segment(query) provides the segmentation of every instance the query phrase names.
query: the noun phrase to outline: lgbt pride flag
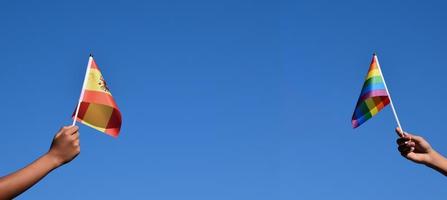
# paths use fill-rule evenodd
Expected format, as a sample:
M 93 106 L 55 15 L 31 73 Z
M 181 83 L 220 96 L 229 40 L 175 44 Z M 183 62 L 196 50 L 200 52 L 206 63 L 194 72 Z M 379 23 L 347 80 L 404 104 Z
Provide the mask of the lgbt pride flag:
M 356 105 L 355 110 L 352 117 L 352 124 L 353 128 L 356 128 L 375 115 L 390 103 L 389 94 L 378 62 L 377 55 L 374 54 L 364 83 L 362 89 L 361 93 Z
M 90 56 L 79 101 L 73 116 L 74 119 L 73 124 L 77 121 L 114 137 L 117 137 L 120 131 L 121 125 L 121 114 L 99 69 L 92 56 Z

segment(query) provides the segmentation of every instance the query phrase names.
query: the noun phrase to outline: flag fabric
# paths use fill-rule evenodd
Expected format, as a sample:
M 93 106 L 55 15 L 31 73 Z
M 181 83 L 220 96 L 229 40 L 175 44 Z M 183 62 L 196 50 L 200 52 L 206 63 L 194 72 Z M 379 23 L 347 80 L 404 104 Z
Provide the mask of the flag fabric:
M 99 68 L 92 56 L 90 56 L 82 91 L 81 92 L 80 102 L 73 115 L 77 121 L 114 137 L 117 137 L 120 131 L 122 119 L 121 114 L 115 101 L 111 94 L 107 84 L 103 77 Z
M 352 125 L 355 129 L 366 121 L 374 116 L 386 106 L 390 103 L 390 99 L 383 78 L 378 61 L 377 56 L 373 54 L 373 58 L 370 65 L 366 79 L 363 85 L 361 93 L 356 105 L 352 118 Z

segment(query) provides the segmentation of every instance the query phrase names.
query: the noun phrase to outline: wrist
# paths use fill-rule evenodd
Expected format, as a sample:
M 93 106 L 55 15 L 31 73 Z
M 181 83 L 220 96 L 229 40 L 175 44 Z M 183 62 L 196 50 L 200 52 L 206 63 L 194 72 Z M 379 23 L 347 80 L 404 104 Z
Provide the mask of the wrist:
M 61 166 L 62 164 L 62 163 L 61 159 L 57 158 L 59 157 L 55 155 L 50 152 L 48 152 L 42 157 L 46 159 L 46 162 L 49 162 L 53 168 L 57 168 Z
M 428 155 L 426 161 L 425 159 L 424 164 L 430 167 L 436 167 L 441 162 L 445 159 L 445 158 L 436 151 L 435 150 L 431 150 L 427 155 Z
M 439 153 L 435 151 L 433 151 L 433 153 L 429 156 L 430 158 L 429 163 L 428 161 L 425 165 L 431 168 L 436 170 L 441 173 L 447 176 L 447 159 Z

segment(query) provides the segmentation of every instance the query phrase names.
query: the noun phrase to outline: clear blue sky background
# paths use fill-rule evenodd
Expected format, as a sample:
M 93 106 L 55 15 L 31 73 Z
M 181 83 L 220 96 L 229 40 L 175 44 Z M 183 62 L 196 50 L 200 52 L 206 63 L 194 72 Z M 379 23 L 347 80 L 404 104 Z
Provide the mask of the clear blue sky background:
M 444 129 L 445 75 L 447 5 L 441 1 L 312 1 L 171 1 L 79 1 L 64 3 L 57 1 L 2 2 L 0 6 L 0 89 L 1 93 L 0 174 L 4 175 L 22 167 L 47 151 L 54 133 L 63 125 L 68 125 L 79 94 L 89 53 L 93 52 L 124 117 L 120 138 L 115 139 L 81 125 L 82 154 L 71 163 L 53 172 L 18 199 L 149 199 L 166 200 L 291 199 L 445 199 L 447 182 L 446 178 L 428 168 L 413 164 L 400 157 L 396 149 L 394 129 L 396 125 L 389 107 L 355 131 L 351 128 L 350 119 L 373 53 L 377 52 L 404 129 L 425 136 L 438 151 L 447 153 L 447 136 Z

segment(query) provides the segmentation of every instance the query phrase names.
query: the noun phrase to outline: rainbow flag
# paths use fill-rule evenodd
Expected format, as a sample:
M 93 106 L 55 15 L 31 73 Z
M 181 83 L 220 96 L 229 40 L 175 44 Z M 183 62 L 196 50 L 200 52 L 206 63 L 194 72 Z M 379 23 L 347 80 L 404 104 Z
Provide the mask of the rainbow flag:
M 112 96 L 108 86 L 104 79 L 98 66 L 91 55 L 90 56 L 79 102 L 73 115 L 73 116 L 77 121 L 114 137 L 117 137 L 120 131 L 122 119 L 121 118 L 121 114 Z M 74 126 L 75 121 L 73 123 Z
M 374 116 L 386 106 L 390 103 L 390 99 L 383 78 L 378 61 L 377 56 L 374 54 L 364 83 L 362 89 L 361 93 L 356 105 L 355 110 L 352 117 L 352 125 L 355 129 L 366 121 Z

